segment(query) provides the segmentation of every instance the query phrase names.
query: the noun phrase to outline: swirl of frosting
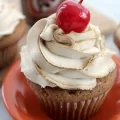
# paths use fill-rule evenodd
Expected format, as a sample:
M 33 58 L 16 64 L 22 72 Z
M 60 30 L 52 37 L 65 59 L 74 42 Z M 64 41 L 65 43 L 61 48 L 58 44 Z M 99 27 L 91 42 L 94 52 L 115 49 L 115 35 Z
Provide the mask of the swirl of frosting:
M 27 78 L 38 84 L 42 87 L 44 87 L 48 86 L 53 87 L 57 86 L 64 89 L 75 89 L 90 90 L 94 88 L 97 84 L 97 83 L 96 79 L 104 77 L 108 75 L 115 67 L 116 66 L 114 62 L 111 57 L 114 53 L 111 51 L 105 48 L 105 44 L 104 39 L 101 35 L 99 29 L 91 24 L 89 24 L 85 31 L 81 33 L 78 33 L 72 32 L 68 34 L 65 34 L 63 30 L 59 28 L 56 24 L 55 14 L 47 18 L 45 18 L 37 22 L 32 28 L 29 32 L 27 36 L 27 45 L 22 48 L 21 55 L 21 68 L 22 72 L 26 75 Z
M 21 13 L 13 6 L 9 3 L 7 2 L 3 2 L 5 1 L 0 0 L 0 37 L 3 37 L 4 35 L 8 35 L 13 33 L 16 27 L 20 22 L 20 20 L 25 18 L 25 16 Z

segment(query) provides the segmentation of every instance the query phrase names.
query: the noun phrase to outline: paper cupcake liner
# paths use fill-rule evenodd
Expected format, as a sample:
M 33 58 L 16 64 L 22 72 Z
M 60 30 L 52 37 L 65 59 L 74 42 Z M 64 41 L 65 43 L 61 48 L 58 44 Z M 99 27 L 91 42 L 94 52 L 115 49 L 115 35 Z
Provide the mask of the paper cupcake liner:
M 97 112 L 104 101 L 105 98 L 107 94 L 107 92 L 99 96 L 89 100 L 77 102 L 57 102 L 50 99 L 47 99 L 47 98 L 43 96 L 39 96 L 41 104 L 41 105 L 43 109 L 48 115 L 49 116 L 54 120 L 86 120 L 91 116 L 95 114 Z
M 6 49 L 0 50 L 0 59 L 1 57 L 0 62 L 0 68 L 3 68 L 10 65 L 15 59 L 18 51 L 18 47 L 16 42 L 15 44 L 14 44 L 10 46 L 5 48 Z

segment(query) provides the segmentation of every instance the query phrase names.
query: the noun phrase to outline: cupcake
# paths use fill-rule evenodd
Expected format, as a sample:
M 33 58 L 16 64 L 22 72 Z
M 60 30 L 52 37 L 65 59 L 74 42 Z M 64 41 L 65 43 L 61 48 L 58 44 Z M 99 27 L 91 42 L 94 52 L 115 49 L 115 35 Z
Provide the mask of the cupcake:
M 120 48 L 120 24 L 116 29 L 114 33 L 114 41 L 119 48 Z
M 21 13 L 13 6 L 9 3 L 2 1 L 0 3 L 0 59 L 1 57 L 0 62 L 0 68 L 2 68 L 11 64 L 15 58 L 15 55 L 16 57 L 18 47 L 17 46 L 18 42 L 22 37 L 24 34 L 26 30 L 26 27 L 25 16 Z
M 28 84 L 38 97 L 40 102 L 43 109 L 52 119 L 57 120 L 86 120 L 97 112 L 102 104 L 107 94 L 110 90 L 113 85 L 116 78 L 116 65 L 112 58 L 115 53 L 109 50 L 105 47 L 105 42 L 104 38 L 101 34 L 99 28 L 89 23 L 90 19 L 90 14 L 88 10 L 83 6 L 79 3 L 70 0 L 66 1 L 60 5 L 56 13 L 47 18 L 41 19 L 32 27 L 28 33 L 27 38 L 27 44 L 22 47 L 21 54 L 21 70 L 24 74 L 28 80 Z
M 66 0 L 22 0 L 23 11 L 24 13 L 27 17 L 28 23 L 32 25 L 33 24 L 40 19 L 44 17 L 46 17 L 54 13 L 56 10 L 59 4 Z

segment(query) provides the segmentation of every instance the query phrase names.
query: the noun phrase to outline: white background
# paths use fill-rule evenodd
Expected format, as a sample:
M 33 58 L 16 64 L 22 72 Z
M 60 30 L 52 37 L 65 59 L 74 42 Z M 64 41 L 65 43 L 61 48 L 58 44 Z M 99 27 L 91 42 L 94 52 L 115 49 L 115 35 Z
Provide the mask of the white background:
M 85 2 L 86 3 L 94 7 L 100 11 L 107 15 L 113 19 L 118 22 L 120 21 L 120 0 L 84 0 Z M 12 119 L 8 114 L 5 109 L 2 101 L 1 90 L 0 91 L 0 120 L 12 120 Z M 119 52 L 120 53 L 118 49 L 115 45 L 112 38 L 112 35 L 108 36 L 106 41 L 107 45 L 107 47 L 108 47 L 113 50 L 116 51 L 118 56 L 119 56 Z M 15 0 L 16 3 L 18 0 Z M 8 1 L 13 1 L 11 0 L 10 0 Z

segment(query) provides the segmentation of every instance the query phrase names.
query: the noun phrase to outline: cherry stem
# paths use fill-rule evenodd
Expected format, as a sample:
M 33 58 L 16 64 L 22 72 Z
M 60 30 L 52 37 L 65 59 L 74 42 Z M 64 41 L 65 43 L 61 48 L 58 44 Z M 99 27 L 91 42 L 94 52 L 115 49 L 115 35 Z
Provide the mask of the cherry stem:
M 83 0 L 80 0 L 79 3 L 82 4 Z

